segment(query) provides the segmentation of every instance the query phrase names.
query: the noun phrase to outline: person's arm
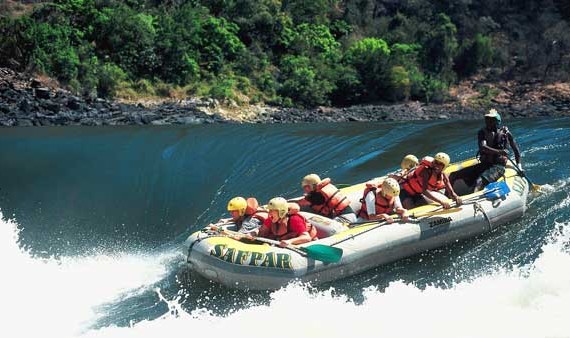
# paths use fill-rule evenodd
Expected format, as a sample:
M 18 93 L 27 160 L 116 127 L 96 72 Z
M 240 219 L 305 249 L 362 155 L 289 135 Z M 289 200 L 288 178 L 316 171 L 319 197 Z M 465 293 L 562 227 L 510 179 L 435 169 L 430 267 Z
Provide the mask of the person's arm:
M 252 217 L 243 221 L 241 229 L 239 229 L 240 234 L 241 233 L 249 233 L 251 234 L 255 232 L 262 224 L 261 225 L 261 220 L 260 220 L 256 218 Z
M 487 143 L 484 136 L 484 131 L 480 130 L 478 134 L 478 141 L 479 149 L 480 153 L 492 155 L 507 156 L 507 152 L 505 150 L 497 149 L 490 147 Z
M 271 222 L 269 218 L 268 218 L 261 227 L 251 232 L 250 234 L 255 235 L 257 232 L 257 236 L 267 238 L 271 235 Z
M 509 144 L 514 153 L 516 163 L 517 163 L 522 170 L 521 161 L 520 151 L 518 145 L 514 139 L 514 138 L 510 132 L 508 130 L 507 132 L 507 136 Z
M 452 186 L 450 182 L 449 178 L 446 173 L 442 173 L 443 177 L 443 180 L 445 185 L 445 189 L 448 195 L 455 201 L 458 206 L 462 204 L 462 202 L 461 198 L 457 195 Z
M 218 222 L 209 224 L 210 229 L 215 230 L 216 230 L 220 227 L 233 223 L 232 218 L 223 218 L 225 219 L 220 219 Z
M 370 217 L 374 216 L 376 212 L 375 203 L 376 198 L 375 193 L 374 191 L 369 191 L 367 195 L 365 197 L 365 202 L 367 215 Z
M 308 232 L 305 231 L 298 236 L 285 240 L 281 240 L 280 246 L 286 246 L 290 244 L 294 244 L 293 245 L 306 243 L 311 241 L 311 238 Z
M 288 199 L 287 202 L 292 202 L 296 203 L 301 207 L 307 207 L 311 206 L 311 201 L 309 201 L 309 195 L 304 195 L 304 196 L 292 199 Z
M 408 221 L 409 219 L 409 217 L 407 209 L 403 208 L 399 195 L 395 197 L 394 208 L 395 210 L 398 215 L 400 215 L 400 216 L 403 221 Z
M 423 183 L 423 188 L 422 195 L 432 200 L 441 205 L 446 209 L 450 208 L 450 206 L 449 202 L 440 200 L 440 199 L 433 194 L 428 190 L 427 190 L 429 179 L 431 174 L 428 169 L 421 172 Z
M 299 217 L 295 217 L 289 221 L 289 226 L 288 233 L 281 237 L 280 246 L 284 247 L 290 244 L 300 244 L 312 241 L 310 235 L 308 232 L 307 225 L 303 219 Z

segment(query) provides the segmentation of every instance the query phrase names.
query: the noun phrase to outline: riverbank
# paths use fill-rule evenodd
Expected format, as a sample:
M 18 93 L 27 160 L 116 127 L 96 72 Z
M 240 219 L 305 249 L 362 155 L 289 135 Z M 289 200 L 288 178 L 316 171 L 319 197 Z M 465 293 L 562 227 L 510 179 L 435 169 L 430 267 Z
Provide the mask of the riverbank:
M 6 68 L 0 68 L 0 126 L 105 125 L 156 125 L 224 123 L 283 123 L 316 122 L 383 121 L 447 119 L 477 119 L 489 107 L 494 107 L 502 113 L 505 119 L 527 117 L 570 116 L 570 83 L 544 84 L 538 81 L 527 83 L 513 82 L 487 83 L 480 80 L 465 81 L 451 90 L 449 102 L 436 104 L 427 104 L 416 101 L 394 104 L 361 105 L 341 108 L 335 107 L 320 107 L 312 109 L 285 108 L 253 105 L 241 107 L 232 102 L 221 103 L 212 98 L 191 98 L 183 100 L 164 99 L 133 102 L 113 101 L 101 99 L 91 100 L 77 96 L 59 87 L 53 81 L 15 72 Z M 473 88 L 484 88 L 485 95 Z

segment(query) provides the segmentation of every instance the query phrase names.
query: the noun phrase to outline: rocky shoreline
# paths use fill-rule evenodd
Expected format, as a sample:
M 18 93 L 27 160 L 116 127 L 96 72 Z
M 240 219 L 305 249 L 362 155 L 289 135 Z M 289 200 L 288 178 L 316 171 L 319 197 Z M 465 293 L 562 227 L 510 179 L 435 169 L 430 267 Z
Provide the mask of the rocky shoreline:
M 131 104 L 101 99 L 91 100 L 76 96 L 68 91 L 47 84 L 41 80 L 0 67 L 0 126 L 43 126 L 86 125 L 90 126 L 109 125 L 161 125 L 184 124 L 237 123 L 287 123 L 312 122 L 389 121 L 447 119 L 479 119 L 484 109 L 468 103 L 470 98 L 478 96 L 468 89 L 460 90 L 455 93 L 453 102 L 438 104 L 425 104 L 415 101 L 397 104 L 363 105 L 343 108 L 321 107 L 306 110 L 302 109 L 259 106 L 238 107 L 234 104 L 221 104 L 215 99 L 194 98 L 182 100 Z M 570 84 L 544 85 L 538 82 L 521 84 L 503 83 L 497 85 L 500 94 L 491 99 L 489 103 L 500 111 L 505 118 L 560 116 L 570 116 Z

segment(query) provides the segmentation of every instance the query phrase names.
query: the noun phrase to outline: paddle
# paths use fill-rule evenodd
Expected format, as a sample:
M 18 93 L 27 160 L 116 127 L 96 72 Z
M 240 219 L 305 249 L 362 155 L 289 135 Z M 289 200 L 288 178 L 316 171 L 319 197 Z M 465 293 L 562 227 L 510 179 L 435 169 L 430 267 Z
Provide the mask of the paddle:
M 505 181 L 501 181 L 497 182 L 491 182 L 482 190 L 464 200 L 470 200 L 476 198 L 480 198 L 481 194 L 484 198 L 493 199 L 499 198 L 504 196 L 510 192 L 510 188 Z
M 289 244 L 286 248 L 301 254 L 310 258 L 328 263 L 335 263 L 341 260 L 343 253 L 343 249 L 321 244 L 314 244 L 304 247 Z M 278 246 L 281 242 L 261 237 L 249 236 L 245 234 L 224 229 L 220 230 L 230 236 L 251 239 L 256 241 L 275 245 Z
M 510 192 L 510 189 L 504 180 L 499 182 L 493 182 L 489 184 L 482 190 L 476 193 L 469 197 L 462 200 L 463 204 L 469 204 L 471 200 L 486 198 L 489 199 L 495 199 L 500 198 L 504 196 Z M 462 210 L 461 208 L 453 208 L 442 210 L 444 206 L 441 206 L 432 210 L 417 214 L 415 213 L 410 216 L 416 218 L 423 217 L 445 213 L 450 213 Z
M 537 192 L 541 192 L 542 185 L 534 184 L 526 174 L 527 173 L 523 173 L 516 163 L 509 157 L 508 158 L 509 162 L 510 161 L 513 166 L 515 170 L 519 175 L 519 176 L 524 177 L 532 188 L 532 191 Z

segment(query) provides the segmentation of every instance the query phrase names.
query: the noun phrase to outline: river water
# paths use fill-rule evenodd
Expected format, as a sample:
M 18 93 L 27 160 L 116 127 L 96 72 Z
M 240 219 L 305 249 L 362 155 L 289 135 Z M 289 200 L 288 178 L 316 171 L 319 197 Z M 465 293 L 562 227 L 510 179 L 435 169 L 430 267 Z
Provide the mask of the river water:
M 0 279 L 2 324 L 0 330 L 1 337 L 132 337 L 183 336 L 280 337 L 349 337 L 570 337 L 570 324 L 566 323 L 570 304 L 570 195 L 570 118 L 512 120 L 507 122 L 522 151 L 524 168 L 532 182 L 544 185 L 544 194 L 530 196 L 528 213 L 521 219 L 483 236 L 426 253 L 322 286 L 292 284 L 275 292 L 247 292 L 231 290 L 186 272 L 181 245 L 190 233 L 225 215 L 226 202 L 235 195 L 256 196 L 263 204 L 276 195 L 291 197 L 301 195 L 300 178 L 313 171 L 342 185 L 360 182 L 395 169 L 404 155 L 411 153 L 421 156 L 445 151 L 458 160 L 475 155 L 477 131 L 482 121 L 466 121 L 269 125 L 207 125 L 155 127 L 117 127 L 0 128 L 0 252 L 4 270 Z

